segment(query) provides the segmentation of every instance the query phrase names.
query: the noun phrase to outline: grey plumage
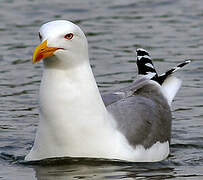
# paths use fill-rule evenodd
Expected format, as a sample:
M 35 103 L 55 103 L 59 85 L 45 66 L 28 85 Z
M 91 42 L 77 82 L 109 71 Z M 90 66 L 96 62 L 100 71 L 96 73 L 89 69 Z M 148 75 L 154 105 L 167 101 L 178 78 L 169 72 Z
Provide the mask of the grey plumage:
M 166 99 L 161 92 L 159 85 L 151 80 L 144 78 L 140 78 L 131 85 L 127 87 L 113 93 L 108 94 L 104 94 L 102 97 L 107 108 L 110 113 L 114 116 L 118 126 L 118 128 L 124 135 L 132 146 L 142 145 L 146 148 L 148 148 L 158 141 L 161 142 L 170 141 L 171 131 L 171 113 L 170 108 Z
M 102 98 L 107 109 L 114 117 L 115 121 L 116 120 L 119 131 L 126 137 L 129 143 L 133 146 L 142 145 L 146 148 L 149 148 L 158 141 L 162 143 L 168 141 L 170 144 L 171 132 L 171 123 L 172 117 L 168 99 L 163 94 L 161 86 L 166 79 L 170 77 L 173 73 L 184 66 L 191 62 L 188 60 L 169 70 L 165 73 L 159 76 L 156 71 L 149 54 L 146 50 L 142 49 L 137 49 L 137 57 L 138 75 L 142 75 L 141 77 L 129 86 L 114 92 L 102 95 Z

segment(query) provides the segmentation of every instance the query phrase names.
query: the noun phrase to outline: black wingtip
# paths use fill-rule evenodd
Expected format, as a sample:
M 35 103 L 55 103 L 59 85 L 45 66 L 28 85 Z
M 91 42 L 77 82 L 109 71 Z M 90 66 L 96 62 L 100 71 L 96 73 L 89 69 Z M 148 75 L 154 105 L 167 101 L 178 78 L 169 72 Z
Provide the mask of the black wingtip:
M 147 78 L 148 78 L 157 82 L 161 85 L 165 80 L 167 77 L 171 75 L 175 72 L 191 62 L 191 60 L 186 60 L 183 62 L 172 68 L 161 75 L 160 76 L 158 75 L 152 62 L 152 60 L 149 54 L 145 49 L 139 48 L 136 50 L 137 54 L 137 59 L 138 75 L 143 75 Z
M 177 65 L 177 67 L 181 68 L 186 65 L 190 63 L 192 61 L 190 60 L 185 60 L 184 62 Z
M 145 77 L 150 79 L 154 77 L 157 77 L 157 73 L 154 66 L 152 62 L 152 60 L 149 54 L 145 49 L 140 48 L 136 50 L 137 54 L 137 63 L 138 71 L 138 75 L 144 75 Z
M 172 74 L 183 67 L 191 62 L 191 60 L 185 60 L 185 61 L 181 63 L 167 71 L 163 74 L 158 77 L 158 80 L 159 84 L 162 84 L 168 76 L 172 75 Z
M 137 52 L 137 56 L 145 56 L 145 55 L 149 56 L 149 54 L 145 49 L 139 48 L 135 51 Z

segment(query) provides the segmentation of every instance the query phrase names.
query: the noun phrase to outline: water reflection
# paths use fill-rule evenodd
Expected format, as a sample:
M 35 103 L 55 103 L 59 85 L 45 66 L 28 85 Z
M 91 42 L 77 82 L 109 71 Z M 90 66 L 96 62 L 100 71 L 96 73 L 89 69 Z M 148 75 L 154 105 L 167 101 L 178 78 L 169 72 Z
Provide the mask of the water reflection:
M 203 137 L 202 124 L 203 113 L 202 109 L 203 105 L 203 60 L 203 40 L 202 31 L 203 23 L 202 19 L 203 15 L 202 11 L 203 1 L 180 0 L 176 1 L 166 0 L 136 0 L 116 1 L 102 0 L 98 1 L 88 0 L 84 1 L 80 0 L 69 1 L 65 0 L 54 1 L 24 0 L 20 1 L 10 0 L 1 0 L 0 5 L 0 35 L 1 39 L 0 50 L 0 142 L 0 179 L 18 179 L 22 180 L 35 179 L 122 179 L 173 179 L 203 179 Z M 98 162 L 94 160 L 78 160 L 80 161 L 70 160 L 64 163 L 40 164 L 30 165 L 14 163 L 19 155 L 25 156 L 32 145 L 38 121 L 38 93 L 42 70 L 41 64 L 31 66 L 31 58 L 35 45 L 39 43 L 37 36 L 38 29 L 42 23 L 55 19 L 65 19 L 74 21 L 86 32 L 88 40 L 92 67 L 101 91 L 105 92 L 120 88 L 127 85 L 136 77 L 135 55 L 134 50 L 140 47 L 145 48 L 149 51 L 154 59 L 154 63 L 160 73 L 185 59 L 193 59 L 192 63 L 176 75 L 183 79 L 183 85 L 176 97 L 173 106 L 173 117 L 171 155 L 168 160 L 156 164 L 148 163 L 143 164 L 135 163 L 126 163 Z
M 62 180 L 73 179 L 121 179 L 125 178 L 130 179 L 141 178 L 145 177 L 150 179 L 151 178 L 162 179 L 175 177 L 174 169 L 171 164 L 169 160 L 166 160 L 162 162 L 156 163 L 131 163 L 127 162 L 113 161 L 101 159 L 79 158 L 57 158 L 53 159 L 49 159 L 37 162 L 31 163 L 36 173 L 37 180 L 42 180 L 46 179 L 53 180 L 58 179 Z

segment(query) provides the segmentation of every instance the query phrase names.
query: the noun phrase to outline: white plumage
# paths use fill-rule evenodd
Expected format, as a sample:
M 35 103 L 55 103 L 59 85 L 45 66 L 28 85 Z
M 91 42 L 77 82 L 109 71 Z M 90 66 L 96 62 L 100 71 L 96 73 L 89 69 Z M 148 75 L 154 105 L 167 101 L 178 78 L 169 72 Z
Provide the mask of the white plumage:
M 149 148 L 145 148 L 141 145 L 131 145 L 123 132 L 119 130 L 117 122 L 113 115 L 109 113 L 104 104 L 100 94 L 96 83 L 89 63 L 88 50 L 88 44 L 85 35 L 78 26 L 68 21 L 59 20 L 47 23 L 42 26 L 39 32 L 43 43 L 47 49 L 54 47 L 54 50 L 47 50 L 46 53 L 54 53 L 51 55 L 43 55 L 43 48 L 34 53 L 33 62 L 38 61 L 44 57 L 44 70 L 40 90 L 40 119 L 36 137 L 33 147 L 24 160 L 39 160 L 44 158 L 70 156 L 73 157 L 91 157 L 117 159 L 132 161 L 159 161 L 167 157 L 169 153 L 169 141 L 161 142 L 157 141 Z M 169 96 L 169 102 L 170 104 L 178 89 L 177 87 Z M 164 91 L 174 86 L 173 80 L 167 85 L 165 85 Z M 71 33 L 74 36 L 70 39 L 64 38 L 64 36 Z M 158 84 L 154 83 L 157 89 L 162 89 Z

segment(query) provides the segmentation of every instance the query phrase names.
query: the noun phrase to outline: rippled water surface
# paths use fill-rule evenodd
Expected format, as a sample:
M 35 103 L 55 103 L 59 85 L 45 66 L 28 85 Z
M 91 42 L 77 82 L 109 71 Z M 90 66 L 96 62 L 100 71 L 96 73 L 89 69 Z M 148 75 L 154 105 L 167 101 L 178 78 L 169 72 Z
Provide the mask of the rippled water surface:
M 0 0 L 0 7 L 0 112 L 0 179 L 6 180 L 51 179 L 131 179 L 203 179 L 203 1 L 199 0 L 135 0 L 116 1 L 104 0 L 97 1 L 93 0 L 60 0 L 56 1 L 52 0 Z M 169 158 L 159 163 L 129 163 L 90 159 L 73 159 L 69 158 L 45 161 L 37 164 L 25 164 L 22 160 L 32 146 L 38 121 L 38 92 L 42 71 L 42 64 L 31 65 L 31 59 L 34 48 L 39 44 L 37 29 L 45 22 L 56 19 L 64 19 L 71 20 L 79 25 L 87 35 L 92 67 L 100 89 L 103 92 L 126 86 L 136 78 L 137 71 L 135 63 L 135 49 L 139 47 L 146 48 L 151 54 L 159 73 L 164 71 L 185 59 L 192 59 L 192 63 L 179 72 L 177 76 L 183 78 L 183 84 L 173 103 L 173 119 L 171 153 Z

